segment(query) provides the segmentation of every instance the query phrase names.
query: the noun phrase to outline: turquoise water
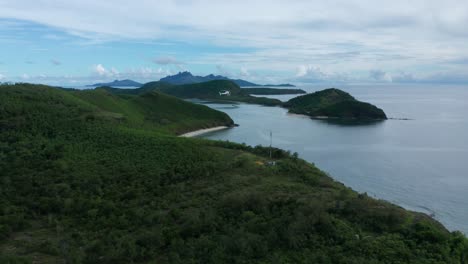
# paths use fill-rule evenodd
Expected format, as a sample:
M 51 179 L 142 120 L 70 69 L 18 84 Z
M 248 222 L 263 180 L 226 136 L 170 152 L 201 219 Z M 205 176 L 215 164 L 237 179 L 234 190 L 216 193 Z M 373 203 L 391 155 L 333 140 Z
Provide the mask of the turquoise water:
M 269 145 L 269 131 L 273 132 L 273 146 L 299 153 L 300 157 L 315 164 L 335 179 L 360 192 L 366 192 L 372 196 L 390 201 L 409 209 L 432 214 L 450 230 L 460 230 L 468 235 L 468 118 L 468 87 L 452 86 L 344 86 L 339 88 L 349 92 L 358 99 L 375 104 L 384 110 L 390 118 L 408 118 L 412 120 L 389 120 L 371 124 L 361 125 L 337 124 L 289 114 L 284 108 L 241 104 L 235 105 L 207 104 L 211 107 L 225 112 L 230 115 L 239 127 L 204 135 L 205 138 L 226 140 L 253 145 Z M 309 92 L 329 87 L 298 87 Z M 285 95 L 272 97 L 286 100 L 295 96 Z

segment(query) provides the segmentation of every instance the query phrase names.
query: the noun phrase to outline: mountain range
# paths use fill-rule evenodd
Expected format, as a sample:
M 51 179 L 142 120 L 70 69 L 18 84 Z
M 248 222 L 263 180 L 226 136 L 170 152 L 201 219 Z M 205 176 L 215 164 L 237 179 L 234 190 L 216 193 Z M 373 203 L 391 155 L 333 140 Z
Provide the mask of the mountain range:
M 227 77 L 220 75 L 214 75 L 212 74 L 204 76 L 196 76 L 187 71 L 172 75 L 170 75 L 160 79 L 160 82 L 164 82 L 169 84 L 178 85 L 199 83 L 211 81 L 216 80 L 227 80 L 231 81 L 235 83 L 241 87 L 296 87 L 291 84 L 267 84 L 263 85 L 250 82 L 245 80 L 239 79 L 231 79 Z M 102 86 L 117 87 L 140 87 L 144 84 L 128 79 L 124 80 L 115 80 L 111 82 L 105 83 L 96 83 L 91 85 L 87 85 L 87 87 L 98 87 Z
M 190 72 L 186 71 L 184 72 L 180 72 L 177 74 L 168 76 L 160 79 L 161 82 L 165 82 L 178 85 L 185 84 L 201 83 L 204 82 L 216 80 L 228 80 L 232 81 L 241 87 L 256 86 L 282 87 L 293 87 L 295 86 L 290 84 L 286 84 L 272 85 L 273 84 L 262 85 L 250 82 L 245 80 L 239 79 L 231 79 L 227 77 L 219 75 L 215 75 L 211 74 L 206 76 L 193 76 Z

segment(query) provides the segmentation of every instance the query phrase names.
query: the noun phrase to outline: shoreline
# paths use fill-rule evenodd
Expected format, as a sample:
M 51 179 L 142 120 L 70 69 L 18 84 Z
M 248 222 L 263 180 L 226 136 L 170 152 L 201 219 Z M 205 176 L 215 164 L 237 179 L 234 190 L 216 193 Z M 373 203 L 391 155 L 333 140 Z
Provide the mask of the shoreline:
M 179 137 L 187 137 L 187 138 L 199 136 L 207 133 L 222 130 L 230 128 L 227 126 L 216 126 L 218 127 L 214 127 L 205 129 L 201 129 L 193 131 L 179 135 Z

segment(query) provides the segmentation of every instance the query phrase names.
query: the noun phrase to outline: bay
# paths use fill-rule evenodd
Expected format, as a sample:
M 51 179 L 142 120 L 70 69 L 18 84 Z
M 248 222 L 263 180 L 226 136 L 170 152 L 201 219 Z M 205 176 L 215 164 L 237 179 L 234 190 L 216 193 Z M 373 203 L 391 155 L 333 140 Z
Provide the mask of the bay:
M 383 109 L 391 120 L 364 125 L 340 124 L 311 119 L 303 116 L 288 114 L 286 109 L 279 107 L 267 107 L 245 104 L 206 104 L 230 115 L 239 127 L 203 135 L 204 138 L 230 141 L 252 145 L 269 145 L 270 130 L 273 134 L 273 146 L 299 153 L 300 157 L 315 164 L 335 179 L 359 192 L 365 192 L 374 197 L 387 200 L 411 210 L 420 211 L 432 215 L 450 230 L 459 230 L 468 235 L 468 118 L 468 87 L 460 86 L 424 85 L 381 85 L 377 86 L 361 85 L 345 85 L 337 87 L 350 93 L 359 100 L 370 102 Z M 304 86 L 299 88 L 311 92 L 327 88 L 329 86 Z M 270 96 L 286 101 L 296 95 Z

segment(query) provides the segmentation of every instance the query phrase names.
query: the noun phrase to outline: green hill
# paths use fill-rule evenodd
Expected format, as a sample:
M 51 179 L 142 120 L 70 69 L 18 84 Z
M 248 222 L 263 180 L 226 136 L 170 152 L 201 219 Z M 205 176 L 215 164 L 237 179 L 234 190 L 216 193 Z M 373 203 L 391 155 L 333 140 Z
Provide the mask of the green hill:
M 2 100 L 2 107 L 7 107 L 18 99 L 18 106 L 11 105 L 12 109 L 20 107 L 33 111 L 46 114 L 54 113 L 54 115 L 69 120 L 90 120 L 101 123 L 106 122 L 124 127 L 140 128 L 145 129 L 150 128 L 165 133 L 181 133 L 198 129 L 222 125 L 232 125 L 233 121 L 224 113 L 212 109 L 206 106 L 193 104 L 168 95 L 156 92 L 144 93 L 140 95 L 121 95 L 110 92 L 105 88 L 92 90 L 75 90 L 57 89 L 45 86 L 25 84 L 11 85 L 1 86 L 2 96 L 6 99 L 4 104 Z M 46 105 L 48 100 L 55 103 L 52 105 Z M 27 104 L 29 98 L 31 105 Z M 38 110 L 33 107 L 40 107 Z M 69 107 L 72 111 L 67 111 Z M 56 113 L 53 111 L 61 111 Z
M 172 136 L 182 130 L 204 126 L 207 122 L 232 123 L 227 116 L 211 109 L 157 93 L 148 93 L 140 96 L 112 94 L 104 90 L 86 91 L 62 90 L 44 86 L 22 84 L 0 86 L 0 263 L 468 263 L 468 241 L 461 233 L 448 231 L 437 222 L 424 214 L 410 212 L 384 201 L 380 201 L 355 192 L 332 179 L 312 165 L 285 151 L 273 148 L 273 157 L 277 162 L 277 166 L 267 166 L 269 149 L 224 142 L 182 138 Z
M 283 104 L 285 107 L 289 108 L 289 112 L 308 115 L 312 117 L 329 118 L 360 119 L 388 119 L 382 110 L 371 104 L 358 101 L 348 93 L 334 88 L 324 90 L 294 98 Z

